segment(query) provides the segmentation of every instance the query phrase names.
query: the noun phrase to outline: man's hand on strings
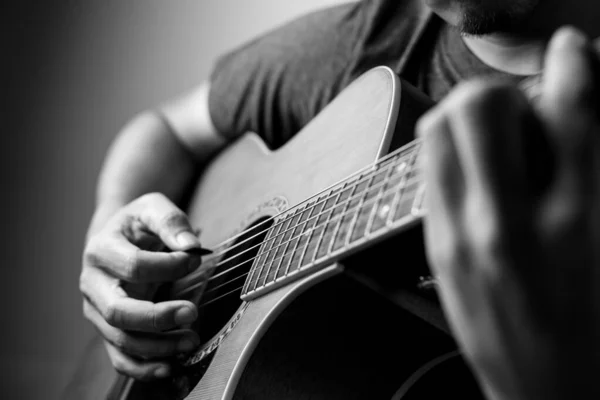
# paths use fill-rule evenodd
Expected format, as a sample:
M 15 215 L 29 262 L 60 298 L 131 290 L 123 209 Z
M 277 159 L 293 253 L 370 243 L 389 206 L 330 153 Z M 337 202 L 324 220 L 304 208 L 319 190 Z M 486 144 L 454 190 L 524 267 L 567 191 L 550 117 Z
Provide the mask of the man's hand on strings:
M 162 378 L 168 375 L 170 366 L 166 359 L 175 355 L 193 350 L 200 343 L 197 334 L 191 330 L 181 328 L 196 320 L 198 313 L 195 305 L 188 301 L 167 301 L 156 303 L 148 301 L 158 284 L 175 280 L 188 274 L 200 266 L 200 256 L 189 254 L 187 250 L 200 248 L 199 240 L 192 230 L 187 216 L 163 195 L 156 193 L 142 196 L 119 210 L 97 231 L 90 236 L 84 251 L 80 287 L 84 297 L 84 314 L 94 325 L 103 338 L 112 363 L 119 372 L 138 379 Z
M 597 89 L 589 41 L 580 32 L 567 28 L 555 34 L 548 48 L 541 96 L 535 109 L 517 88 L 502 84 L 477 81 L 462 84 L 420 121 L 418 129 L 424 140 L 424 166 L 427 185 L 427 216 L 425 222 L 427 253 L 433 272 L 439 280 L 439 291 L 445 312 L 461 347 L 491 399 L 600 398 L 595 376 L 600 369 L 600 285 L 597 253 L 600 246 L 599 194 L 600 126 L 597 114 Z M 540 159 L 551 161 L 541 166 Z

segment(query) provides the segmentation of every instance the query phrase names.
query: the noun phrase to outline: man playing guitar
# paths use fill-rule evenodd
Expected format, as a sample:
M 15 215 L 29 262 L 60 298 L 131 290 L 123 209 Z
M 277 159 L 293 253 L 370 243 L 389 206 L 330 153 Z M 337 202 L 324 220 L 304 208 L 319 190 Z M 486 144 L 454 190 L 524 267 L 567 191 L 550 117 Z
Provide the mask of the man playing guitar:
M 600 368 L 600 301 L 597 292 L 598 193 L 597 158 L 599 134 L 596 57 L 588 38 L 598 36 L 600 7 L 588 0 L 512 0 L 508 1 L 442 0 L 367 0 L 311 14 L 244 46 L 220 60 L 211 78 L 189 94 L 134 118 L 117 137 L 107 157 L 98 184 L 97 206 L 89 229 L 80 283 L 84 299 L 84 313 L 104 338 L 107 352 L 117 371 L 145 381 L 170 375 L 170 365 L 164 360 L 173 354 L 192 351 L 200 342 L 196 334 L 189 329 L 172 330 L 197 319 L 196 305 L 182 300 L 153 303 L 143 299 L 142 292 L 157 282 L 171 282 L 199 266 L 201 243 L 178 205 L 199 169 L 244 131 L 256 131 L 274 148 L 285 142 L 357 75 L 378 64 L 394 65 L 394 70 L 440 103 L 420 120 L 417 133 L 424 138 L 428 215 L 425 222 L 428 257 L 439 284 L 442 303 L 457 339 L 489 399 L 517 399 L 598 397 L 600 391 L 591 376 Z M 541 174 L 529 143 L 532 130 L 536 132 L 551 163 Z M 541 83 L 535 102 L 515 87 L 524 77 L 541 73 Z M 170 252 L 151 251 L 164 244 Z

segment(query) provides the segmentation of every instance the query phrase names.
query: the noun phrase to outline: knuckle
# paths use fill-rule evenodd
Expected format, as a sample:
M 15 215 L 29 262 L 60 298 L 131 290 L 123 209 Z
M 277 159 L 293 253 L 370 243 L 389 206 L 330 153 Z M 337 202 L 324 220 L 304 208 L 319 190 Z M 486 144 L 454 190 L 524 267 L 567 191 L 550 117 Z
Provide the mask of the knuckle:
M 468 258 L 469 250 L 468 252 L 469 247 L 466 240 L 462 236 L 458 236 L 453 240 L 449 241 L 448 245 L 444 250 L 445 253 L 444 256 L 449 265 L 455 268 L 459 268 L 462 270 L 467 264 L 468 266 L 469 256 Z
M 162 320 L 159 317 L 158 313 L 152 310 L 148 311 L 146 316 L 147 320 L 151 322 L 153 329 L 158 331 L 162 330 L 163 326 L 162 328 L 160 321 Z
M 160 222 L 161 226 L 162 226 L 168 229 L 177 229 L 183 226 L 188 226 L 186 215 L 180 210 L 175 209 L 170 211 L 161 218 Z
M 162 201 L 166 199 L 165 195 L 159 192 L 149 192 L 139 197 L 136 201 L 138 203 L 143 204 L 145 205 L 154 203 L 158 201 Z
M 88 292 L 88 280 L 86 271 L 83 269 L 79 277 L 79 291 L 83 294 L 87 294 Z
M 114 327 L 118 327 L 121 322 L 121 315 L 120 311 L 115 303 L 109 303 L 102 311 L 102 315 L 106 322 L 110 325 Z
M 83 265 L 97 265 L 102 261 L 100 256 L 101 252 L 99 246 L 97 238 L 93 238 L 89 240 L 84 249 L 83 256 Z
M 147 368 L 138 368 L 136 371 L 132 372 L 135 378 L 141 381 L 147 382 L 153 379 L 153 373 L 152 369 L 150 369 L 146 367 Z
M 470 232 L 469 239 L 474 252 L 484 260 L 494 260 L 503 257 L 506 243 L 506 233 L 501 224 L 498 214 L 487 207 L 483 206 L 483 201 L 477 201 L 468 208 L 467 224 Z
M 138 282 L 142 277 L 142 270 L 143 268 L 140 255 L 140 249 L 137 249 L 127 256 L 124 263 L 125 279 L 131 282 Z
M 153 309 L 149 310 L 146 315 L 146 319 L 155 331 L 162 331 L 171 327 L 168 324 L 164 314 L 153 308 Z
M 130 347 L 130 340 L 127 334 L 122 331 L 118 331 L 113 334 L 113 336 L 110 340 L 113 345 L 118 349 L 122 351 L 127 351 Z
M 84 301 L 82 301 L 82 313 L 85 318 L 90 321 L 92 320 L 91 318 L 91 314 L 87 303 L 84 299 Z
M 504 236 L 500 230 L 490 225 L 484 228 L 479 228 L 472 239 L 473 246 L 482 259 L 487 261 L 504 259 L 505 241 Z
M 116 371 L 117 371 L 122 374 L 127 375 L 131 375 L 131 367 L 127 361 L 122 357 L 111 357 L 111 362 Z

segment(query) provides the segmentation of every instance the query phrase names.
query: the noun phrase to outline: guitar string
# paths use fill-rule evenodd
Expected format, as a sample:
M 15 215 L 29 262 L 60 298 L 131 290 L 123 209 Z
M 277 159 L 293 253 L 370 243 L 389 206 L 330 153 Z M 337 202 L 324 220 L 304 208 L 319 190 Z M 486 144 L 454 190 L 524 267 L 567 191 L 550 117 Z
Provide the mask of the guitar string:
M 400 183 L 404 182 L 402 178 L 411 173 L 415 174 L 416 168 L 413 166 L 399 176 L 394 174 L 388 176 L 389 170 L 399 166 L 409 161 L 409 157 L 414 154 L 409 154 L 402 158 L 396 161 L 403 161 L 397 164 L 391 163 L 385 166 L 388 169 L 378 168 L 378 171 L 382 171 L 386 176 L 383 180 L 372 186 L 368 186 L 361 192 L 354 196 L 352 196 L 339 203 L 334 204 L 329 208 L 324 210 L 322 209 L 320 213 L 308 218 L 307 220 L 320 217 L 329 211 L 355 200 L 366 194 L 387 184 L 393 179 L 400 178 Z M 300 212 L 298 210 L 292 215 L 272 226 L 259 232 L 239 243 L 222 251 L 211 255 L 210 258 L 216 258 L 222 255 L 229 253 L 236 248 L 256 237 L 290 221 L 308 211 L 308 207 Z M 349 187 L 337 192 L 331 194 L 327 197 L 320 200 L 309 206 L 316 207 L 319 203 L 324 205 L 330 200 L 353 187 Z M 215 268 L 238 257 L 262 244 L 262 241 L 229 258 L 220 261 Z M 307 221 L 296 223 L 296 224 L 277 234 L 268 240 L 276 240 L 277 237 L 297 228 Z M 368 176 L 363 179 L 353 182 L 354 187 L 371 180 L 375 176 Z M 267 222 L 275 218 L 274 217 L 264 221 Z M 194 279 L 193 274 L 188 279 Z
M 345 213 L 342 213 L 335 216 L 328 221 L 327 224 L 316 225 L 310 230 L 281 243 L 272 249 L 270 249 L 266 252 L 260 254 L 265 254 L 273 251 L 277 252 L 277 249 L 310 232 L 317 229 L 317 228 L 328 224 L 332 222 L 337 222 L 338 219 L 342 219 L 358 209 L 358 207 L 350 209 Z M 197 288 L 217 278 L 216 274 L 215 276 L 208 279 L 189 286 L 179 291 L 175 296 L 180 296 L 184 293 Z M 396 194 L 397 185 L 382 192 L 381 196 L 372 198 L 362 204 L 364 205 L 373 203 L 373 205 L 383 197 L 390 194 Z M 204 295 L 215 291 L 219 288 L 227 285 L 248 275 L 251 271 L 248 271 L 247 273 L 240 275 L 205 292 Z M 241 267 L 250 262 L 252 262 L 260 256 L 257 255 L 224 271 L 218 275 L 221 276 L 236 269 Z M 284 253 L 270 261 L 271 266 L 277 261 L 293 253 L 298 249 L 291 252 L 284 251 Z M 420 179 L 420 175 L 408 180 L 403 186 L 405 187 Z M 386 224 L 374 231 L 368 233 L 375 233 L 381 229 L 388 226 L 387 221 Z M 307 249 L 310 243 L 308 240 L 302 247 Z M 306 265 L 309 265 L 320 259 L 316 258 Z M 234 290 L 235 291 L 242 289 L 244 285 Z M 315 256 L 319 248 L 314 249 Z M 325 235 L 325 229 L 321 234 L 321 235 Z M 346 235 L 351 234 L 351 232 L 347 232 Z M 393 219 L 392 223 L 396 221 Z M 301 262 L 305 259 L 303 258 L 300 262 Z M 213 299 L 209 300 L 212 302 Z M 266 278 L 268 277 L 268 272 Z M 225 294 L 230 294 L 229 292 Z
M 314 203 L 309 203 L 313 198 L 318 196 L 318 194 L 301 203 L 274 216 L 269 218 L 253 227 L 242 232 L 234 237 L 235 238 L 243 235 L 247 233 L 261 225 L 263 225 L 277 218 L 283 214 L 289 213 L 289 216 L 266 229 L 262 230 L 247 238 L 224 250 L 211 255 L 211 259 L 230 252 L 234 249 L 243 245 L 249 241 L 256 238 L 272 229 L 274 229 L 292 219 L 297 215 L 299 215 L 300 207 L 305 205 L 306 207 L 302 212 L 306 211 L 309 206 L 312 207 L 322 203 L 324 204 L 335 197 L 342 192 L 345 184 L 353 184 L 357 186 L 371 179 L 371 175 L 370 174 L 353 182 L 348 182 L 350 178 L 347 179 L 337 185 L 331 186 L 330 192 L 327 196 L 321 199 L 316 199 Z M 388 166 L 394 165 L 393 161 L 386 165 L 383 164 L 368 168 L 375 168 L 373 172 L 381 170 L 385 166 L 390 167 Z M 230 239 L 215 247 L 219 248 L 224 247 L 226 243 L 232 241 Z M 408 158 L 413 153 L 411 153 L 396 161 L 402 160 L 405 161 L 404 158 Z M 338 206 L 338 204 L 334 204 L 333 206 Z
M 308 231 L 296 236 L 292 237 L 286 241 L 262 254 L 265 254 L 272 251 L 277 251 L 277 249 L 314 230 L 323 225 L 316 225 Z M 208 290 L 203 294 L 207 294 L 215 291 L 222 287 L 227 285 L 248 275 L 250 271 Z M 220 273 L 219 275 L 223 275 L 236 269 L 241 267 L 245 264 L 256 259 L 260 256 L 258 255 L 250 259 L 234 266 Z M 211 280 L 210 278 L 204 281 L 196 283 L 182 290 L 179 294 L 181 294 L 187 291 L 192 290 L 204 284 L 206 284 Z M 272 265 L 279 260 L 294 253 L 299 248 L 296 248 L 289 253 L 286 249 L 284 253 L 270 261 L 271 265 Z M 335 222 L 339 218 L 341 219 L 349 214 L 339 214 L 331 219 L 329 222 Z M 392 190 L 387 192 L 382 192 L 382 197 L 393 192 Z M 302 246 L 307 248 L 310 242 L 306 242 Z M 375 202 L 380 200 L 380 199 L 369 199 Z M 377 229 L 378 230 L 386 226 L 383 226 Z M 377 232 L 375 231 L 371 231 L 370 233 Z M 318 250 L 315 247 L 315 252 Z M 290 262 L 290 266 L 293 259 Z M 314 259 L 311 263 L 315 261 Z
M 393 162 L 392 158 L 398 157 L 402 153 L 407 152 L 406 157 L 408 157 L 412 155 L 415 148 L 421 144 L 422 139 L 418 138 L 366 166 L 358 170 L 347 177 L 342 181 L 330 186 L 311 196 L 305 200 L 292 207 L 277 214 L 272 217 L 274 219 L 279 217 L 284 214 L 296 209 L 323 194 L 341 186 L 352 178 L 369 170 L 375 169 L 389 161 Z M 250 230 L 248 229 L 230 238 L 215 247 L 223 247 L 228 243 L 238 238 L 248 231 Z M 264 221 L 252 228 L 254 228 L 269 221 Z
M 317 224 L 319 218 L 327 214 L 333 213 L 334 209 L 347 203 L 362 197 L 366 193 L 362 193 L 358 196 L 348 199 L 337 206 L 324 210 L 291 228 L 279 233 L 275 237 L 268 239 L 275 241 L 277 237 L 284 235 L 288 232 L 296 229 L 304 224 L 308 224 L 312 220 L 317 220 L 311 230 L 292 237 L 276 246 L 258 254 L 248 260 L 242 262 L 231 267 L 226 270 L 218 273 L 201 283 L 206 283 L 216 279 L 244 265 L 244 264 L 270 252 L 276 251 L 281 247 L 300 237 L 326 224 Z M 421 178 L 419 169 L 415 169 L 402 175 L 397 183 L 385 189 L 378 195 L 366 201 L 335 216 L 328 223 L 349 215 L 363 207 L 377 201 L 386 196 L 397 191 L 402 192 Z M 259 243 L 231 257 L 221 261 L 210 268 L 215 269 L 232 260 L 257 247 L 262 246 L 263 243 Z M 177 295 L 198 286 L 197 284 L 193 284 L 180 290 Z M 378 185 L 372 189 L 383 188 L 388 182 L 382 182 Z M 205 271 L 201 271 L 197 276 L 190 276 L 190 280 L 197 278 Z M 404 179 L 409 173 L 413 174 L 410 178 Z
M 374 190 L 379 189 L 388 184 L 391 178 L 399 178 L 400 182 L 396 185 L 399 185 L 403 183 L 402 179 L 415 170 L 411 170 L 404 173 L 399 176 L 395 175 L 389 176 L 389 179 L 381 181 L 374 185 L 366 187 L 364 191 L 350 197 L 338 203 L 334 204 L 329 208 L 325 209 L 324 208 L 318 213 L 304 221 L 300 222 L 300 220 L 294 225 L 289 227 L 284 231 L 278 233 L 267 240 L 277 240 L 278 237 L 296 229 L 306 222 L 314 218 L 318 218 L 337 208 L 359 199 L 363 196 Z M 215 267 L 218 267 L 263 244 L 264 241 L 246 249 L 242 252 L 238 253 L 231 257 L 220 261 Z M 299 213 L 290 218 L 277 224 L 278 226 L 286 223 L 285 222 L 293 220 L 297 216 L 301 216 L 302 213 Z M 220 254 L 227 254 L 237 246 L 233 246 L 232 248 Z M 316 204 L 324 203 L 323 208 L 328 200 L 322 200 Z M 262 233 L 275 228 L 273 225 L 272 227 L 261 232 Z M 340 194 L 345 190 L 351 189 L 347 188 L 336 194 Z M 266 253 L 261 253 L 256 256 L 259 256 Z M 386 174 L 390 171 L 386 170 Z M 362 182 L 367 182 L 369 179 Z M 336 196 L 332 196 L 331 199 Z M 306 212 L 307 210 L 302 211 Z
M 374 171 L 378 169 L 387 162 L 394 163 L 392 162 L 401 160 L 392 160 L 392 158 L 397 157 L 406 152 L 402 157 L 409 158 L 413 155 L 415 148 L 421 144 L 422 139 L 416 139 L 393 152 L 370 164 L 360 169 L 344 179 L 343 181 L 333 185 L 323 190 L 292 207 L 281 212 L 237 234 L 215 246 L 215 248 L 223 248 L 229 243 L 237 239 L 251 231 L 271 221 L 280 217 L 284 214 L 296 211 L 302 206 L 306 205 L 312 201 L 327 201 L 339 192 L 333 193 L 332 191 L 341 187 L 357 176 L 370 170 Z M 212 255 L 214 257 L 221 255 L 251 239 L 271 229 L 268 228 L 248 238 L 247 238 L 222 252 L 218 252 Z M 323 199 L 319 200 L 318 197 L 327 192 L 331 192 Z M 277 224 L 283 223 L 288 219 L 285 219 Z M 351 183 L 358 183 L 358 180 Z
M 304 224 L 308 224 L 312 220 L 316 220 L 314 229 L 321 225 L 317 224 L 319 218 L 332 212 L 336 209 L 361 198 L 376 190 L 377 192 L 389 184 L 391 179 L 383 180 L 368 188 L 369 190 L 348 198 L 341 202 L 327 209 L 323 209 L 318 213 L 301 222 L 299 221 L 296 225 L 289 227 L 284 231 L 278 233 L 273 237 L 268 239 L 268 241 L 276 241 L 280 236 L 284 236 L 288 232 L 293 231 Z M 390 175 L 398 179 L 398 183 L 394 184 L 383 191 L 381 196 L 389 194 L 395 190 L 402 191 L 414 183 L 420 177 L 418 167 L 405 172 L 399 176 Z M 254 249 L 263 245 L 267 241 L 263 241 L 248 248 L 230 257 L 220 261 L 210 268 L 215 269 L 233 260 Z M 343 212 L 337 215 L 344 216 L 361 208 L 368 204 L 371 199 L 367 201 Z M 286 242 L 281 243 L 275 247 L 258 254 L 252 259 L 257 258 L 274 250 L 287 243 L 295 238 L 307 233 L 303 232 L 302 234 L 294 237 Z M 219 273 L 211 277 L 208 281 L 216 279 L 248 261 L 246 261 Z M 188 278 L 191 280 L 196 277 L 192 275 Z M 409 178 L 405 179 L 408 175 L 413 175 Z M 230 251 L 221 253 L 225 254 Z M 214 255 L 212 258 L 218 257 Z
M 202 308 L 206 306 L 233 294 L 238 292 L 243 289 L 244 285 L 242 285 L 234 289 L 222 294 L 215 298 L 205 299 L 209 301 L 201 302 L 198 306 L 198 308 Z M 248 275 L 252 271 L 248 271 L 248 272 L 237 277 L 231 280 L 216 287 L 217 288 L 222 287 L 239 279 Z M 282 255 L 282 256 L 272 260 L 271 265 L 275 262 L 273 261 L 283 258 L 290 253 L 286 253 Z M 206 282 L 206 281 L 197 284 L 193 287 L 186 290 L 192 290 L 195 288 L 200 286 Z M 210 292 L 214 292 L 216 290 L 210 290 L 203 293 L 203 296 Z M 320 259 L 316 258 L 306 265 L 311 264 Z M 244 263 L 252 261 L 257 257 L 253 257 L 245 262 Z M 377 230 L 388 227 L 387 223 Z M 314 248 L 314 253 L 315 258 L 318 248 Z M 389 194 L 393 192 L 392 189 L 385 194 Z M 304 246 L 308 248 L 309 242 L 307 242 Z M 344 216 L 341 214 L 335 217 L 336 218 Z M 243 263 L 236 266 L 236 267 L 240 267 Z M 371 233 L 375 233 L 377 231 L 372 231 Z M 301 264 L 298 269 L 302 268 Z M 392 223 L 398 220 L 393 220 Z M 268 276 L 267 274 L 265 281 Z

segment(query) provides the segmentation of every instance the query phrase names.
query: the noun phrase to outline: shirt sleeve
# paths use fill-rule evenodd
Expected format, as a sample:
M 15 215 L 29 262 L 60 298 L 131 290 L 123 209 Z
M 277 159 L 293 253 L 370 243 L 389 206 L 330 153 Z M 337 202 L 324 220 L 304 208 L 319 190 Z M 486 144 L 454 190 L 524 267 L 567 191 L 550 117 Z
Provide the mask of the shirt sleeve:
M 360 34 L 361 2 L 345 4 L 313 12 L 277 28 L 221 57 L 217 62 L 210 77 L 211 87 L 209 98 L 210 115 L 217 130 L 226 137 L 233 138 L 248 132 L 255 132 L 273 149 L 284 143 L 314 117 L 335 96 L 347 79 L 347 64 L 356 51 L 356 39 Z

